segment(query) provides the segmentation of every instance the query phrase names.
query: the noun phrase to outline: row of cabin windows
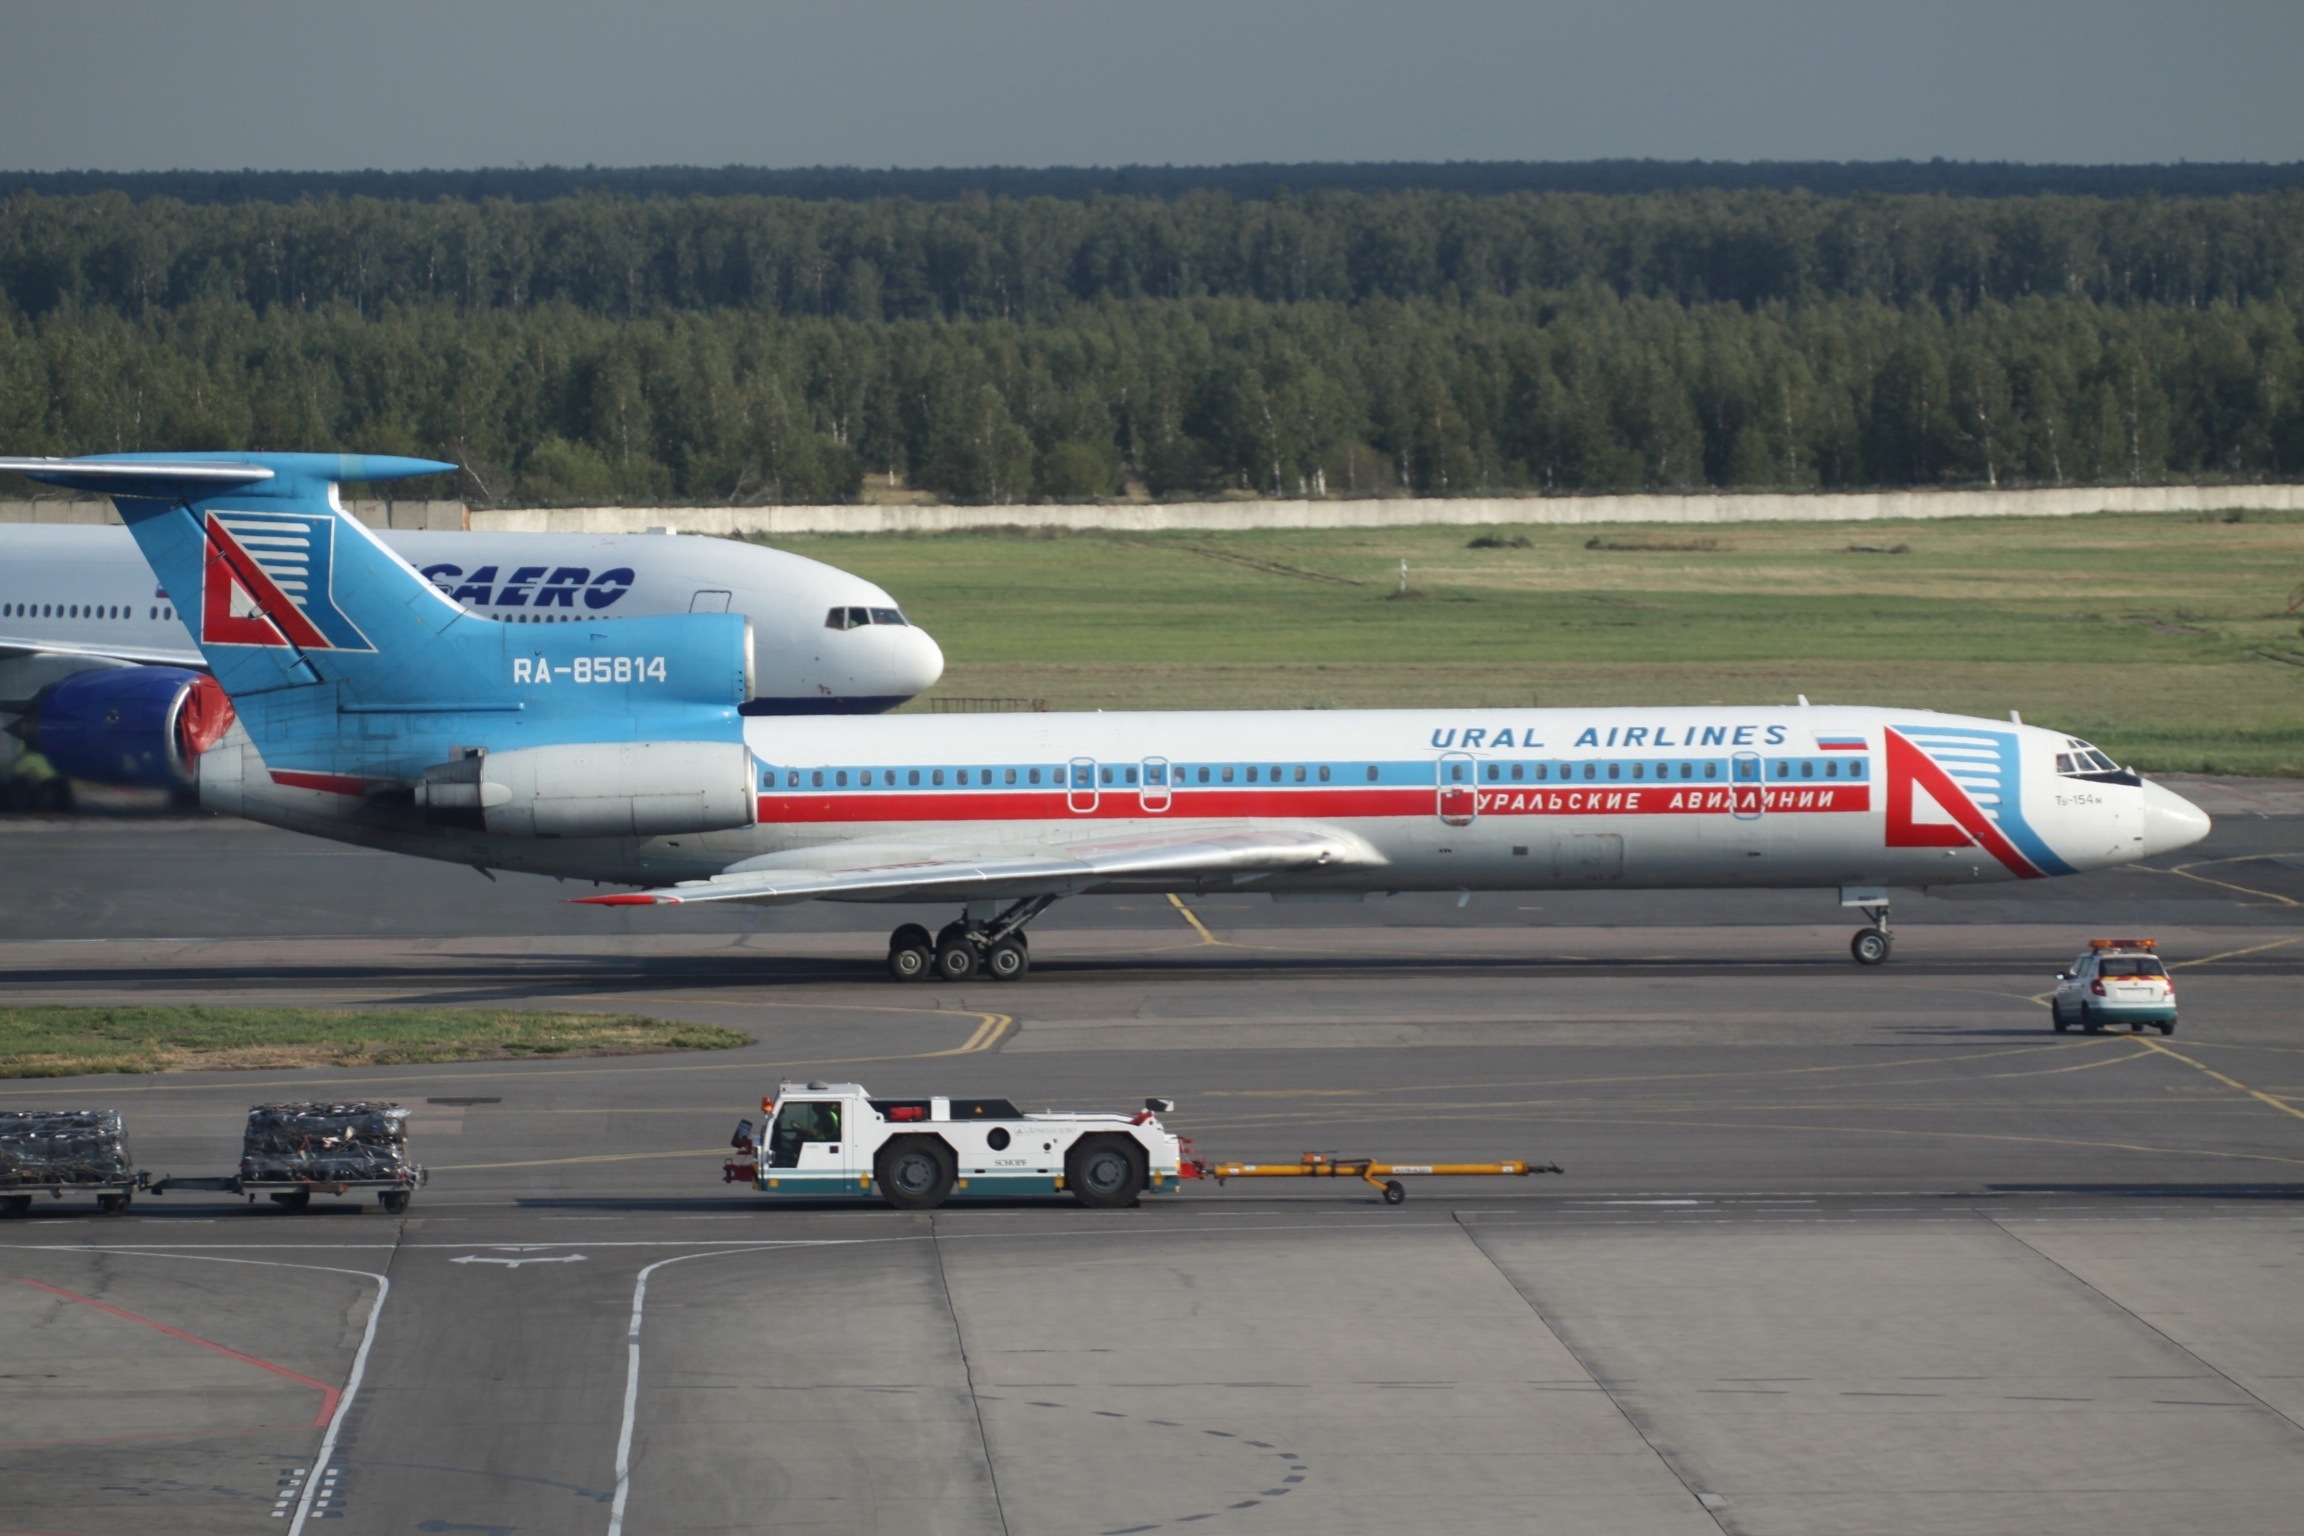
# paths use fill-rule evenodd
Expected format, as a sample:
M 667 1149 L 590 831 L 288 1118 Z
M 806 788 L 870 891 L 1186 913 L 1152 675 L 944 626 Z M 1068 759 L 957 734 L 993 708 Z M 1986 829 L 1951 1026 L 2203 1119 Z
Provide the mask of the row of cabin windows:
M 133 619 L 133 605 L 121 605 L 5 603 L 0 605 L 0 617 L 17 618 L 29 617 L 116 620 Z M 173 607 L 156 604 L 148 609 L 147 620 L 174 619 Z
M 1153 763 L 1138 764 L 1077 764 L 1046 767 L 895 769 L 815 769 L 806 772 L 807 788 L 849 788 L 859 788 L 945 787 L 948 779 L 956 787 L 1048 786 L 1073 789 L 1201 784 L 1334 783 L 1335 765 L 1173 765 Z M 1717 760 L 1675 762 L 1485 763 L 1482 777 L 1489 783 L 1720 780 L 1722 764 Z M 1867 768 L 1863 759 L 1773 759 L 1770 776 L 1779 780 L 1864 780 Z M 1445 782 L 1469 783 L 1471 764 L 1448 761 Z M 801 770 L 784 770 L 784 788 L 804 787 Z M 1363 765 L 1366 782 L 1379 782 L 1381 771 L 1377 764 Z M 776 770 L 770 770 L 764 783 L 773 787 Z

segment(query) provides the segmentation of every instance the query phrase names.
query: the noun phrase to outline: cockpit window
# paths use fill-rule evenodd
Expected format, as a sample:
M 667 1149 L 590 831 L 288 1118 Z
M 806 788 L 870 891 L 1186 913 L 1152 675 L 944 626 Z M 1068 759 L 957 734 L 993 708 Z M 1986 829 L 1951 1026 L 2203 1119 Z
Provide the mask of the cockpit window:
M 906 626 L 908 622 L 898 609 L 890 608 L 873 608 L 868 610 L 871 623 L 878 625 Z
M 835 630 L 845 630 L 874 625 L 907 626 L 908 622 L 899 610 L 891 608 L 870 608 L 859 606 L 833 607 L 827 614 L 826 627 Z
M 2056 754 L 2056 769 L 2059 774 L 2082 775 L 2098 773 L 2115 773 L 2121 771 L 2116 763 L 2105 754 L 2094 749 L 2074 744 L 2077 750 Z

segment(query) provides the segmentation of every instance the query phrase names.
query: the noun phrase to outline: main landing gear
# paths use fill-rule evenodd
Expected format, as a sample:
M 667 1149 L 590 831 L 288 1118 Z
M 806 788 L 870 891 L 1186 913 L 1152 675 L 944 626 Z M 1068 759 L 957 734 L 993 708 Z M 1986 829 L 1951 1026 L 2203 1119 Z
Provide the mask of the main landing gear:
M 1851 954 L 1859 965 L 1876 966 L 1884 963 L 1891 957 L 1892 940 L 1888 925 L 1888 905 L 1884 902 L 1863 908 L 1871 925 L 1858 929 L 1850 940 Z
M 1055 895 L 1027 898 L 994 915 L 992 903 L 969 903 L 962 919 L 949 924 L 933 937 L 919 924 L 905 924 L 892 932 L 887 963 L 891 975 L 902 982 L 933 977 L 956 983 L 980 975 L 1002 982 L 1020 980 L 1031 968 L 1025 926 L 1055 902 Z

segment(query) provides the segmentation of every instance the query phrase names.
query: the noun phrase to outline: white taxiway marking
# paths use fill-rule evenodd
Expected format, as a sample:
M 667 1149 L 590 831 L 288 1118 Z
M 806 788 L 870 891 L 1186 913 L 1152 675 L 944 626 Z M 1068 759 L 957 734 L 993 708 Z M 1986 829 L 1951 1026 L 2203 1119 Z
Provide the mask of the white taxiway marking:
M 513 1258 L 478 1255 L 467 1255 L 450 1259 L 451 1263 L 462 1265 L 478 1263 L 503 1266 L 509 1269 L 516 1269 L 526 1264 L 551 1264 L 586 1261 L 586 1254 L 569 1254 L 554 1256 L 536 1256 Z

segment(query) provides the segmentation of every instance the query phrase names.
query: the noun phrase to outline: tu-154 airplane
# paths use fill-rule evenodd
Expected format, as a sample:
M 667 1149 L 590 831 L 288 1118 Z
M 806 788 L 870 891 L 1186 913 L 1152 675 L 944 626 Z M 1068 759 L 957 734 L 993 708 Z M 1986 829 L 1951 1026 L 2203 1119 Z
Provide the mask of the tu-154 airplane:
M 940 649 L 881 588 L 839 569 L 789 553 L 725 540 L 655 535 L 501 534 L 399 530 L 377 536 L 464 610 L 517 625 L 589 623 L 637 615 L 728 610 L 749 619 L 760 651 L 746 714 L 878 713 L 933 687 L 944 666 Z M 8 727 L 70 778 L 109 784 L 189 788 L 196 758 L 230 719 L 191 630 L 191 611 L 170 600 L 125 527 L 0 524 L 0 716 L 16 715 Z
M 166 592 L 183 594 L 202 650 L 238 712 L 228 735 L 198 760 L 199 794 L 208 806 L 307 833 L 444 860 L 644 887 L 580 900 L 608 904 L 951 901 L 961 913 L 937 935 L 908 923 L 889 940 L 894 975 L 1017 979 L 1030 967 L 1025 926 L 1063 896 L 1118 891 L 1325 893 L 1671 887 L 1833 887 L 1871 919 L 1850 944 L 1861 963 L 1889 958 L 1888 888 L 2044 878 L 2120 865 L 2197 842 L 2211 825 L 2198 808 L 2063 733 L 2016 723 L 1885 707 L 1164 713 L 747 718 L 754 636 L 736 613 L 636 618 L 614 625 L 519 626 L 465 611 L 336 504 L 335 482 L 434 472 L 425 460 L 254 454 L 0 461 L 0 469 L 111 495 Z

